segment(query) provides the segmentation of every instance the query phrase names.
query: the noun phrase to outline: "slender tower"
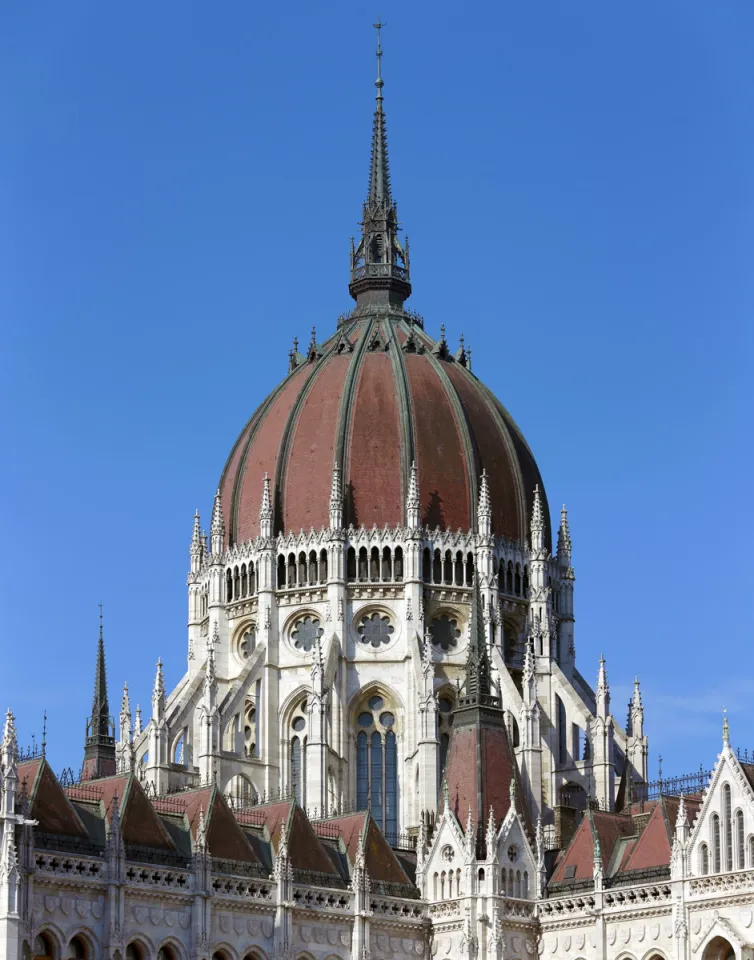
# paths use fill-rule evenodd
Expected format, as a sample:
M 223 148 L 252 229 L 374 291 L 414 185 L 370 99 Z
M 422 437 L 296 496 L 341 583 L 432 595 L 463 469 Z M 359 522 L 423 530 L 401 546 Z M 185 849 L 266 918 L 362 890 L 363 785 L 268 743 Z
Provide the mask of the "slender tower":
M 351 240 L 351 280 L 348 289 L 358 306 L 376 304 L 390 304 L 400 307 L 411 294 L 407 245 L 402 246 L 398 238 L 399 226 L 397 206 L 392 197 L 389 170 L 385 115 L 383 109 L 381 62 L 383 54 L 380 36 L 382 24 L 379 20 L 374 26 L 377 30 L 377 52 L 376 104 L 374 116 L 368 196 L 363 205 L 362 236 L 357 247 Z
M 112 775 L 116 772 L 115 730 L 113 719 L 110 715 L 107 690 L 103 628 L 102 607 L 100 604 L 100 619 L 92 712 L 86 726 L 86 735 L 82 779 L 89 780 Z

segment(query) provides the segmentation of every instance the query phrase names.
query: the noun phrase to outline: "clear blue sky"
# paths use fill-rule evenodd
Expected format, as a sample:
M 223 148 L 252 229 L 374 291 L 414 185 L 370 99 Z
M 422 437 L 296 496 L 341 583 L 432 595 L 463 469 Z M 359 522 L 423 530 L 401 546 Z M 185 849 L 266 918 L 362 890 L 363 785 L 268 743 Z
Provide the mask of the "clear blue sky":
M 13 706 L 25 742 L 49 713 L 49 754 L 56 769 L 81 763 L 84 720 L 90 708 L 99 601 L 104 603 L 111 709 L 117 715 L 124 678 L 147 713 L 155 661 L 161 654 L 171 688 L 186 666 L 186 576 L 192 513 L 198 505 L 205 521 L 227 452 L 254 407 L 284 374 L 291 337 L 331 330 L 347 306 L 347 251 L 365 193 L 373 96 L 375 7 L 362 2 L 262 4 L 242 0 L 114 4 L 41 0 L 4 5 L 0 27 L 0 317 L 2 662 L 0 704 Z M 752 650 L 752 313 L 754 306 L 754 4 L 749 0 L 645 0 L 627 5 L 596 0 L 400 3 L 383 3 L 385 96 L 394 190 L 411 240 L 415 307 L 435 335 L 444 321 L 452 343 L 462 331 L 474 350 L 475 372 L 498 393 L 521 425 L 539 461 L 553 508 L 568 502 L 574 542 L 578 666 L 593 683 L 604 651 L 619 720 L 635 673 L 642 678 L 653 775 L 661 752 L 666 774 L 713 763 L 720 741 L 720 707 L 728 706 L 734 743 L 754 747 Z

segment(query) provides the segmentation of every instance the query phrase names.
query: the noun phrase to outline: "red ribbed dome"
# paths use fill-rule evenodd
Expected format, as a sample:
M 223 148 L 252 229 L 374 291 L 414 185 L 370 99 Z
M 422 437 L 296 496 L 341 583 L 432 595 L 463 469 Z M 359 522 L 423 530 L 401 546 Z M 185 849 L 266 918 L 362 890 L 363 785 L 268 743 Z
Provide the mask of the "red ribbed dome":
M 308 358 L 296 354 L 296 366 L 254 413 L 232 450 L 220 482 L 228 543 L 241 542 L 259 535 L 259 511 L 265 473 L 273 480 L 276 532 L 293 532 L 328 526 L 333 461 L 341 464 L 345 496 L 345 525 L 406 525 L 405 504 L 411 462 L 417 461 L 422 524 L 432 528 L 467 530 L 474 527 L 481 470 L 488 471 L 494 533 L 516 540 L 527 539 L 535 484 L 543 485 L 535 460 L 513 419 L 491 392 L 467 369 L 464 353 L 451 356 L 443 339 L 436 343 L 407 315 L 397 320 L 395 315 L 386 320 L 359 316 L 342 323 L 337 333 L 324 344 L 310 349 Z

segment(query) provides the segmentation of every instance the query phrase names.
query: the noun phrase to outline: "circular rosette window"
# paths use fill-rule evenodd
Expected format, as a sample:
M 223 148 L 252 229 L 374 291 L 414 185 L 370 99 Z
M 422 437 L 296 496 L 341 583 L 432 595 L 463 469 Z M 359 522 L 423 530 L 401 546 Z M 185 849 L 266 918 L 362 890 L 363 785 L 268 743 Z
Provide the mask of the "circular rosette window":
M 365 645 L 377 649 L 390 642 L 394 633 L 394 628 L 386 614 L 378 611 L 374 611 L 363 616 L 358 623 L 357 632 L 360 642 Z
M 312 614 L 308 614 L 296 620 L 291 631 L 291 640 L 295 649 L 304 652 L 309 652 L 313 647 L 316 640 L 324 635 L 324 630 L 318 617 Z
M 432 619 L 429 629 L 433 645 L 445 652 L 451 651 L 457 647 L 461 636 L 461 630 L 459 626 L 457 618 L 451 614 L 444 613 Z
M 238 638 L 237 645 L 237 652 L 240 659 L 245 660 L 249 659 L 256 647 L 257 637 L 256 624 L 251 624 L 243 630 Z

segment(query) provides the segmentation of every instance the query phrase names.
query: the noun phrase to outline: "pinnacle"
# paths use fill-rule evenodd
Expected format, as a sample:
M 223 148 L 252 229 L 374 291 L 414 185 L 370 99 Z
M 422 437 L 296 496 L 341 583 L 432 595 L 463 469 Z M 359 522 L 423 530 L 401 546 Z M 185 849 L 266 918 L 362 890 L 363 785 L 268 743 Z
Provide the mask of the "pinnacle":
M 11 745 L 15 748 L 17 741 L 15 722 L 14 715 L 9 707 L 6 714 L 3 737 L 3 744 L 6 746 Z
M 536 484 L 534 492 L 534 497 L 531 522 L 532 540 L 534 540 L 534 533 L 541 533 L 544 527 L 543 511 L 539 484 Z
M 481 478 L 478 511 L 478 517 L 487 517 L 491 516 L 491 507 L 488 480 L 486 469 L 483 469 Z
M 210 533 L 212 537 L 223 537 L 225 532 L 225 528 L 223 516 L 221 494 L 220 486 L 218 487 L 214 499 L 211 523 L 210 528 Z
M 260 520 L 272 520 L 272 515 L 271 495 L 270 486 L 270 479 L 268 473 L 265 473 L 263 484 L 263 491 L 260 509 Z
M 340 472 L 340 468 L 338 462 L 334 460 L 332 476 L 330 500 L 331 506 L 339 506 L 342 500 L 342 492 Z

